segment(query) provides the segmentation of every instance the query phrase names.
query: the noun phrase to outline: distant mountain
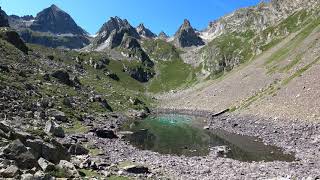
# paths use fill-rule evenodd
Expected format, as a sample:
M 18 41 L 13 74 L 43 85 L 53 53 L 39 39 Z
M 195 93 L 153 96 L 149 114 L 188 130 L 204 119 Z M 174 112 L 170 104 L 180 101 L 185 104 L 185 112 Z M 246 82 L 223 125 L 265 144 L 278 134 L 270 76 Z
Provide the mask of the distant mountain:
M 102 50 L 106 48 L 111 49 L 118 47 L 121 43 L 125 34 L 126 34 L 131 37 L 138 39 L 140 39 L 140 36 L 134 27 L 131 26 L 129 22 L 125 19 L 123 20 L 120 18 L 116 16 L 117 17 L 111 17 L 110 20 L 103 24 L 103 26 L 101 27 L 93 41 L 92 48 L 98 50 Z
M 193 27 L 191 26 L 190 22 L 186 19 L 185 19 L 183 24 L 180 26 L 179 30 L 175 33 L 174 38 L 174 44 L 179 47 L 187 47 L 196 46 L 200 46 L 205 44 L 195 31 Z
M 193 53 L 193 56 L 187 55 L 182 57 L 186 57 L 186 61 L 191 61 L 196 58 L 197 63 L 202 63 L 204 72 L 206 71 L 210 73 L 214 76 L 231 70 L 240 64 L 248 61 L 272 47 L 292 33 L 295 33 L 313 23 L 319 16 L 319 9 L 320 1 L 316 0 L 311 0 L 307 1 L 303 0 L 271 0 L 262 2 L 255 6 L 239 9 L 232 13 L 210 23 L 207 29 L 201 32 L 200 33 L 200 37 L 206 41 L 207 45 Z
M 271 25 L 273 25 L 282 20 L 286 18 L 290 15 L 296 11 L 303 9 L 309 9 L 315 7 L 320 2 L 317 0 L 307 0 L 309 1 L 301 0 L 271 0 L 268 2 L 262 2 L 256 6 L 246 8 L 242 8 L 215 21 L 210 22 L 208 27 L 201 33 L 201 37 L 209 41 L 222 34 L 223 34 L 235 31 L 239 31 L 244 32 L 250 29 L 257 32 L 260 32 L 267 28 Z
M 141 23 L 136 29 L 136 30 L 141 37 L 148 38 L 153 38 L 157 37 L 156 34 L 155 35 L 152 31 L 145 27 L 143 23 Z
M 77 25 L 70 15 L 63 11 L 55 5 L 53 5 L 48 8 L 45 9 L 39 13 L 38 13 L 30 27 L 31 30 L 42 32 L 50 32 L 56 34 L 70 34 L 68 33 L 75 35 L 87 35 L 87 31 L 86 33 L 82 28 Z
M 169 38 L 169 36 L 163 31 L 161 31 L 158 36 L 159 39 L 161 39 L 165 40 Z
M 1 9 L 1 6 L 0 9 L 0 27 L 8 27 L 9 25 L 8 21 L 8 17 L 6 13 Z
M 26 42 L 31 43 L 38 44 L 54 48 L 58 47 L 74 49 L 78 49 L 84 47 L 90 43 L 89 37 L 87 32 L 77 25 L 70 15 L 65 12 L 59 8 L 55 4 L 49 7 L 38 13 L 36 17 L 30 16 L 25 16 L 21 17 L 13 15 L 9 16 L 9 22 L 11 27 L 18 31 L 21 36 Z

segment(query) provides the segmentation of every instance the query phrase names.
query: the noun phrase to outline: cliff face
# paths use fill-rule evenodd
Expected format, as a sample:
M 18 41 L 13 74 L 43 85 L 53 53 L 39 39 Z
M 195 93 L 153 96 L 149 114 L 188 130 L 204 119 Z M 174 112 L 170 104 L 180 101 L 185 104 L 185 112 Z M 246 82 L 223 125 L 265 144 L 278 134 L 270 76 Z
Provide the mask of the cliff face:
M 284 0 L 274 0 L 267 3 L 263 2 L 253 7 L 240 9 L 229 15 L 225 16 L 218 20 L 210 23 L 207 29 L 201 32 L 200 36 L 208 42 L 209 42 L 206 46 L 197 52 L 197 60 L 201 62 L 204 70 L 214 75 L 216 75 L 229 70 L 241 63 L 245 62 L 276 44 L 291 33 L 298 31 L 312 21 L 317 18 L 318 14 L 317 10 L 320 3 L 314 0 L 308 1 L 296 0 L 292 1 Z
M 306 1 L 300 0 L 273 0 L 267 3 L 262 2 L 256 6 L 245 8 L 240 9 L 231 14 L 227 15 L 216 21 L 210 22 L 208 27 L 201 33 L 201 37 L 208 40 L 211 40 L 220 35 L 226 33 L 235 31 L 240 32 L 247 31 L 248 29 L 256 31 L 261 31 L 272 25 L 273 25 L 280 21 L 285 19 L 292 14 L 297 11 L 304 9 L 313 9 L 319 5 L 319 1 L 315 0 Z

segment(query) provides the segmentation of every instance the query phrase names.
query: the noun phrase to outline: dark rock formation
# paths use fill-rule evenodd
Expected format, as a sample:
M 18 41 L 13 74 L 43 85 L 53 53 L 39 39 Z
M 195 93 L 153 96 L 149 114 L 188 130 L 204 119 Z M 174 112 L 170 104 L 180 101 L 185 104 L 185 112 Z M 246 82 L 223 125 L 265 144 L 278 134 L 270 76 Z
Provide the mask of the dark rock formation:
M 9 29 L 5 28 L 1 28 L 0 31 L 0 38 L 5 40 L 13 45 L 18 49 L 25 53 L 26 55 L 28 52 L 28 48 L 25 44 L 24 42 L 20 37 L 18 33 Z
M 185 19 L 183 24 L 176 33 L 174 39 L 174 44 L 179 47 L 187 47 L 196 46 L 200 46 L 205 44 L 202 39 L 198 36 L 188 20 Z
M 19 168 L 26 169 L 30 169 L 34 167 L 37 167 L 37 160 L 36 158 L 27 148 L 20 140 L 15 140 L 5 148 L 3 152 L 5 157 L 10 160 L 14 160 L 16 164 Z
M 82 28 L 77 25 L 70 15 L 60 9 L 55 5 L 53 5 L 48 8 L 45 9 L 37 14 L 33 23 L 30 27 L 31 30 L 42 32 L 50 32 L 56 34 L 68 34 L 68 33 L 76 35 L 83 35 L 87 33 L 82 29 Z
M 74 144 L 69 147 L 68 152 L 72 155 L 87 155 L 89 152 L 90 151 L 79 144 Z
M 0 27 L 9 27 L 8 17 L 6 13 L 1 9 L 1 6 L 0 9 Z
M 148 67 L 152 67 L 154 64 L 150 59 L 148 55 L 144 52 L 140 45 L 140 44 L 137 39 L 131 37 L 127 34 L 125 34 L 121 43 L 120 47 L 126 50 L 127 51 L 123 52 L 127 57 L 136 59 L 143 63 L 143 65 L 147 66 Z
M 69 73 L 67 71 L 63 70 L 59 70 L 54 72 L 50 75 L 53 77 L 57 79 L 62 83 L 67 84 L 65 85 L 69 85 L 71 86 L 73 84 L 71 80 L 70 79 Z
M 154 76 L 154 72 L 151 71 L 147 68 L 142 66 L 138 66 L 138 67 L 127 68 L 125 71 L 133 78 L 141 82 L 147 82 Z
M 111 130 L 103 129 L 97 129 L 95 132 L 98 137 L 102 138 L 106 138 L 111 139 L 118 138 L 116 134 Z

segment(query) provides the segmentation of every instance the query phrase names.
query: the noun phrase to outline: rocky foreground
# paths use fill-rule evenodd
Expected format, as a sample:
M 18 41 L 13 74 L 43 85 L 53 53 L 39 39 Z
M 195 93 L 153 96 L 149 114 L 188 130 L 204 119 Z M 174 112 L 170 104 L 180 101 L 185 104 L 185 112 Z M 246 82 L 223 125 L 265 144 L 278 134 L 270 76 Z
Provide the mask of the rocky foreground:
M 57 177 L 78 178 L 85 177 L 106 179 L 121 176 L 142 179 L 267 179 L 277 178 L 290 179 L 315 179 L 320 178 L 319 170 L 320 166 L 320 123 L 305 123 L 298 121 L 291 121 L 270 119 L 266 120 L 256 117 L 239 117 L 232 115 L 225 115 L 218 117 L 212 117 L 210 113 L 187 111 L 183 113 L 200 115 L 208 117 L 207 123 L 210 129 L 220 128 L 235 133 L 259 137 L 267 144 L 275 145 L 284 149 L 286 153 L 294 153 L 296 158 L 295 162 L 244 162 L 218 157 L 217 152 L 212 152 L 206 157 L 191 157 L 164 155 L 155 152 L 138 150 L 123 140 L 124 133 L 119 130 L 122 123 L 128 120 L 125 116 L 113 113 L 102 117 L 88 117 L 83 119 L 82 124 L 87 131 L 83 133 L 65 133 L 61 127 L 52 121 L 46 122 L 44 132 L 25 133 L 32 124 L 19 118 L 15 121 L 4 121 L 0 122 L 1 151 L 0 177 L 22 179 L 53 179 Z

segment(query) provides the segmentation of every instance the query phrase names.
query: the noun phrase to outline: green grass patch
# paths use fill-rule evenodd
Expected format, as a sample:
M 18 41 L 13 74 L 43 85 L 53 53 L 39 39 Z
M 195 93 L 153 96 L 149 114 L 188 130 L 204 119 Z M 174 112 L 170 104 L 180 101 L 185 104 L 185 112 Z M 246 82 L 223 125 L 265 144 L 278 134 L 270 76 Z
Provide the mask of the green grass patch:
M 301 61 L 302 57 L 303 54 L 298 54 L 289 64 L 279 70 L 282 72 L 288 72 L 290 70 Z
M 319 57 L 313 61 L 297 71 L 292 75 L 286 79 L 282 81 L 282 85 L 286 85 L 290 83 L 288 82 L 290 82 L 297 77 L 301 76 L 302 74 L 310 68 L 316 63 L 320 60 L 320 57 Z
M 185 63 L 180 59 L 176 59 L 178 60 L 168 61 L 160 61 L 156 64 L 156 68 L 158 73 L 156 77 L 152 79 L 148 87 L 148 91 L 153 93 L 166 92 L 176 89 L 180 87 L 185 86 L 192 83 L 196 81 L 196 76 L 194 70 L 191 65 Z
M 89 131 L 88 127 L 84 125 L 79 121 L 76 121 L 72 124 L 74 125 L 70 128 L 64 128 L 65 132 L 69 134 L 82 133 L 87 133 Z
M 131 180 L 131 178 L 123 176 L 117 176 L 113 175 L 115 176 L 111 176 L 107 179 L 110 180 Z
M 94 178 L 102 178 L 102 177 L 98 172 L 91 170 L 84 169 L 80 169 L 79 172 L 85 175 L 85 177 Z
M 317 19 L 313 21 L 309 24 L 303 30 L 294 37 L 294 39 L 289 42 L 282 48 L 278 50 L 273 54 L 270 57 L 265 63 L 265 64 L 268 68 L 268 73 L 272 73 L 276 71 L 278 69 L 277 64 L 287 58 L 292 51 L 297 48 L 304 39 L 310 35 L 315 28 L 319 26 L 320 22 L 320 19 Z
M 89 149 L 89 153 L 93 156 L 96 156 L 103 152 L 101 149 L 95 148 L 87 148 Z

